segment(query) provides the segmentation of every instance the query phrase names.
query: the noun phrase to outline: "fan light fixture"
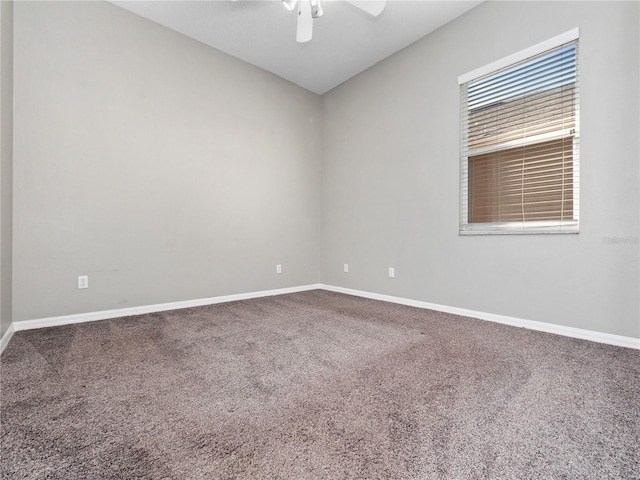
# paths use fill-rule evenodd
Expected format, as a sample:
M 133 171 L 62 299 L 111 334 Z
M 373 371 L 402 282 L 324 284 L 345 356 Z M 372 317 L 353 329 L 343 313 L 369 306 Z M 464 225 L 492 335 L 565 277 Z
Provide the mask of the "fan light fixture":
M 296 41 L 300 43 L 310 41 L 312 37 L 313 25 L 313 19 L 321 17 L 324 13 L 319 0 L 281 0 L 287 10 L 292 11 L 298 3 L 298 17 L 297 24 Z M 381 14 L 386 5 L 386 0 L 345 0 L 349 3 L 373 16 L 377 16 Z

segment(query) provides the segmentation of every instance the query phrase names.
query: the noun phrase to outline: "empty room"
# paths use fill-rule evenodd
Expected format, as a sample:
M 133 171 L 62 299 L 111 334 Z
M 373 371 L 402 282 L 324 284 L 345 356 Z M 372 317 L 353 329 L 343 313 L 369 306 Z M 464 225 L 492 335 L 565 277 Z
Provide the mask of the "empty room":
M 339 0 L 193 1 L 0 1 L 0 212 L 1 234 L 0 477 L 18 479 L 640 479 L 640 1 L 343 1 Z

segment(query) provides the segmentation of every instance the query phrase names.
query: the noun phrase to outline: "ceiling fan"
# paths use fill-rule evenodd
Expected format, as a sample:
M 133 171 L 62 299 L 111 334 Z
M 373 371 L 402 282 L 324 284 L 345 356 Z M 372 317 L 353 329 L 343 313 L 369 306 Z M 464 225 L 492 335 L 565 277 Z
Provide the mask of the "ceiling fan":
M 319 0 L 282 0 L 283 5 L 291 12 L 298 3 L 298 13 L 296 41 L 301 43 L 310 41 L 312 37 L 313 25 L 313 19 L 321 17 L 324 13 Z M 350 4 L 373 16 L 377 16 L 381 14 L 386 5 L 386 0 L 345 0 Z

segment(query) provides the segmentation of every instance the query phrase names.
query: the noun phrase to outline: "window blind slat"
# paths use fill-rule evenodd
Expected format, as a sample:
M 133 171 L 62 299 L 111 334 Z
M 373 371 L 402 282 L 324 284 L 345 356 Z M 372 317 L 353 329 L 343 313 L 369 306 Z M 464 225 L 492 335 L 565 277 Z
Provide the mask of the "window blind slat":
M 480 86 L 494 83 L 506 77 L 523 74 L 536 69 L 545 64 L 552 64 L 557 61 L 558 56 L 562 55 L 568 51 L 572 53 L 571 43 L 567 43 L 567 48 L 563 51 L 561 46 L 547 50 L 547 52 L 534 56 L 527 60 L 515 63 L 515 66 L 511 65 L 479 77 L 469 83 L 469 90 L 472 91 Z
M 573 52 L 562 52 L 561 54 L 553 57 L 549 61 L 536 64 L 524 69 L 508 69 L 506 74 L 490 76 L 491 81 L 480 82 L 476 81 L 470 84 L 468 91 L 469 106 L 472 110 L 486 103 L 492 103 L 500 99 L 507 99 L 511 97 L 526 94 L 543 88 L 546 84 L 550 89 L 554 84 L 558 86 L 563 84 L 572 83 L 575 79 L 575 65 Z
M 471 110 L 476 110 L 490 106 L 501 101 L 508 101 L 514 98 L 521 97 L 532 92 L 550 90 L 572 83 L 575 79 L 574 73 L 567 70 L 556 70 L 552 76 L 544 75 L 548 72 L 540 72 L 539 75 L 533 78 L 528 78 L 517 84 L 507 85 L 502 86 L 498 89 L 486 92 L 481 92 L 469 99 L 469 105 Z

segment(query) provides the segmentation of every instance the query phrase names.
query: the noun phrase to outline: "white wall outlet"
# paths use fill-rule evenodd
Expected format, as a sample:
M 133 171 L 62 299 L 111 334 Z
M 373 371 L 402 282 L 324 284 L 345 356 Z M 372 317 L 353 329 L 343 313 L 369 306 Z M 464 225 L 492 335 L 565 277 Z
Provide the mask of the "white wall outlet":
M 89 287 L 88 282 L 88 276 L 78 276 L 78 289 L 85 289 Z
M 395 276 L 395 269 L 393 267 L 389 267 L 388 271 L 388 275 L 390 278 L 394 278 Z
M 276 272 L 277 274 L 281 274 L 282 272 L 282 268 L 281 264 L 277 264 L 276 267 Z
M 345 263 L 343 269 L 344 273 L 348 273 L 349 271 L 349 265 Z

